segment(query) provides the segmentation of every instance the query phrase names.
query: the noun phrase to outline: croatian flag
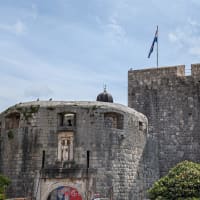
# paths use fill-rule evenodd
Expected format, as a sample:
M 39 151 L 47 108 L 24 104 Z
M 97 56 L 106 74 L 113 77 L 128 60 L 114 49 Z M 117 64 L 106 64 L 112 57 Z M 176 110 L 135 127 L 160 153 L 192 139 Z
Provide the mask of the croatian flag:
M 158 26 L 157 29 L 155 33 L 155 34 L 151 47 L 149 51 L 148 58 L 150 58 L 151 54 L 153 51 L 155 42 L 158 42 Z

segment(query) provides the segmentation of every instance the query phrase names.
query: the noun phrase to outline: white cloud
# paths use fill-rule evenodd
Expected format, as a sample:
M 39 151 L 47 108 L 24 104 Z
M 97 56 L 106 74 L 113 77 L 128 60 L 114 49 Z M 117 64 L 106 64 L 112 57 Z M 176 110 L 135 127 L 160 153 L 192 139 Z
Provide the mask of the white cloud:
M 200 47 L 193 47 L 189 49 L 189 53 L 192 55 L 200 56 Z
M 25 33 L 26 31 L 26 26 L 21 20 L 17 20 L 17 22 L 13 24 L 0 24 L 0 30 L 6 31 L 17 34 L 17 35 L 21 35 Z
M 14 25 L 13 27 L 15 32 L 18 34 L 20 34 L 24 33 L 26 28 L 25 27 L 24 23 L 22 21 L 18 20 Z
M 38 8 L 36 4 L 32 4 L 31 7 L 31 13 L 30 11 L 29 16 L 33 18 L 35 21 L 37 19 L 38 15 Z
M 177 42 L 178 40 L 178 38 L 176 34 L 171 32 L 171 34 L 170 32 L 168 36 L 170 41 L 173 42 Z
M 188 23 L 192 26 L 200 26 L 200 24 L 196 21 L 190 18 L 188 18 Z
M 193 56 L 200 56 L 200 34 L 199 36 L 200 30 L 200 24 L 196 21 L 190 18 L 189 17 L 185 25 L 186 26 L 178 27 L 176 29 L 176 30 L 169 33 L 168 36 L 169 41 L 174 44 L 175 44 L 179 49 L 180 47 L 182 51 L 184 48 L 185 52 L 186 52 Z
M 122 26 L 118 23 L 116 19 L 112 17 L 110 20 L 110 23 L 108 24 L 108 28 L 110 28 L 112 32 L 116 35 L 120 37 L 125 37 L 126 33 Z
M 118 42 L 126 41 L 126 32 L 122 25 L 119 23 L 115 17 L 111 16 L 109 19 L 108 23 L 104 26 L 104 30 L 106 35 L 107 35 L 109 39 L 112 44 L 116 44 L 117 43 L 118 45 Z

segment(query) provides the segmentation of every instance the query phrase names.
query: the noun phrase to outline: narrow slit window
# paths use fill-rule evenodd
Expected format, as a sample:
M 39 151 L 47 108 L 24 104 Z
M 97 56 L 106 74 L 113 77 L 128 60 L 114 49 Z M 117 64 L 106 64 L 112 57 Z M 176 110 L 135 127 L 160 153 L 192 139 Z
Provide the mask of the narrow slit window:
M 139 130 L 142 131 L 144 130 L 144 126 L 143 122 L 139 121 Z

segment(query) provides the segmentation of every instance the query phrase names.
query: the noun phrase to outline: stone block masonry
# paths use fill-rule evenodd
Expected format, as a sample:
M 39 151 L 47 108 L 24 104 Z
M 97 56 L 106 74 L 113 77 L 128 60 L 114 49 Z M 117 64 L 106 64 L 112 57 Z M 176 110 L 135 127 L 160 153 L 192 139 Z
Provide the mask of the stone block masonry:
M 99 102 L 73 102 L 37 101 L 26 103 L 18 104 L 8 109 L 0 115 L 1 126 L 0 161 L 0 172 L 10 177 L 12 182 L 11 186 L 8 191 L 8 197 L 31 197 L 40 200 L 54 199 L 58 189 L 61 193 L 70 191 L 77 192 L 84 200 L 92 199 L 93 195 L 97 193 L 103 198 L 109 199 L 111 196 L 117 200 L 136 200 L 144 199 L 144 174 L 143 151 L 146 144 L 147 128 L 147 118 L 142 114 L 128 107 L 119 104 Z
M 44 200 L 55 199 L 57 193 L 62 194 L 72 192 L 80 199 L 90 199 L 97 194 L 106 199 L 112 198 L 116 200 L 144 200 L 146 196 L 146 191 L 155 181 L 168 172 L 170 168 L 179 162 L 185 160 L 200 162 L 200 64 L 192 64 L 191 69 L 191 76 L 185 76 L 185 65 L 139 70 L 129 70 L 128 75 L 128 107 L 116 103 L 94 102 L 39 101 L 17 104 L 0 114 L 0 172 L 11 178 L 12 184 L 8 191 L 8 197 L 31 197 L 37 200 Z
M 147 167 L 147 188 L 158 178 L 166 174 L 170 168 L 174 166 L 175 164 L 184 160 L 189 160 L 197 162 L 200 162 L 200 64 L 193 64 L 191 67 L 191 76 L 185 76 L 185 65 L 140 70 L 130 70 L 128 73 L 128 106 L 137 110 L 147 116 L 149 123 L 149 131 L 146 148 L 145 160 Z

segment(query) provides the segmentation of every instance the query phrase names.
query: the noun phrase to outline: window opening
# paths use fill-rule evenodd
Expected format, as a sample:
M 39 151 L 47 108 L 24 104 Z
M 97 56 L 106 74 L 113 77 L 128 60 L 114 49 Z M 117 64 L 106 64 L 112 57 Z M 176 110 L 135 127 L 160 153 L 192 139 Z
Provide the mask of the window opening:
M 59 120 L 59 124 L 60 126 L 71 127 L 75 126 L 75 114 L 73 113 L 60 113 L 62 114 L 58 114 L 60 115 Z
M 118 113 L 111 112 L 109 113 L 105 113 L 104 116 L 104 122 L 106 127 L 110 128 L 123 129 L 124 117 L 122 114 Z
M 143 124 L 143 122 L 139 121 L 139 130 L 143 131 L 142 130 L 144 129 Z

